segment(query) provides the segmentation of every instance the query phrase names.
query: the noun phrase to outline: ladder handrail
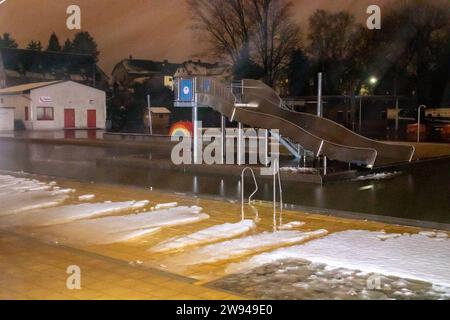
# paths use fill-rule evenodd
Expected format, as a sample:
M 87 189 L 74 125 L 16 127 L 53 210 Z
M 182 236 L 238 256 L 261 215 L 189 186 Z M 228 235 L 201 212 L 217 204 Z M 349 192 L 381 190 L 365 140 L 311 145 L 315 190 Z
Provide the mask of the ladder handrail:
M 279 222 L 280 226 L 282 224 L 283 204 L 283 195 L 281 182 L 281 178 L 279 160 L 275 158 L 274 163 L 273 184 L 273 208 L 274 216 L 273 214 L 274 224 L 274 230 L 276 230 L 276 223 L 277 225 L 276 218 L 276 187 L 277 177 L 278 179 L 279 192 L 280 202 L 280 215 Z
M 255 189 L 253 193 L 249 196 L 248 204 L 251 205 L 251 201 L 253 196 L 257 193 L 259 189 L 254 171 L 251 167 L 246 167 L 242 170 L 241 177 L 241 216 L 243 221 L 245 219 L 244 204 L 244 199 L 245 187 L 244 189 L 245 172 L 249 169 L 251 173 L 255 184 Z

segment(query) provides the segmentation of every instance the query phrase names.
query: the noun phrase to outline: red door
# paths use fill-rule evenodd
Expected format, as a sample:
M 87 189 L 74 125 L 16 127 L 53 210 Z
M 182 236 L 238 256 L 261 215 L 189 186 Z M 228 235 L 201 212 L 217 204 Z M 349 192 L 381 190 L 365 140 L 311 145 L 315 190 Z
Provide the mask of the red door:
M 64 128 L 75 128 L 75 109 L 64 109 Z
M 88 110 L 87 112 L 87 116 L 88 128 L 95 128 L 97 127 L 96 122 L 96 110 Z

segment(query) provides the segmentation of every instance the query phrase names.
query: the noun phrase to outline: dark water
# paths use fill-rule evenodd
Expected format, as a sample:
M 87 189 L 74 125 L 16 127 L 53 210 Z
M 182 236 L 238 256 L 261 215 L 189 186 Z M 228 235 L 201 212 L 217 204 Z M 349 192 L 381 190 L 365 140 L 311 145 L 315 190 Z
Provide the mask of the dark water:
M 167 157 L 168 151 L 158 150 L 151 153 L 138 150 L 100 147 L 65 145 L 56 145 L 6 141 L 0 141 L 0 169 L 25 172 L 99 182 L 142 186 L 178 192 L 217 196 L 225 198 L 240 199 L 240 179 L 232 177 L 193 175 L 176 172 L 113 167 L 97 167 L 96 160 L 101 158 L 128 157 L 148 157 L 156 158 Z M 297 205 L 411 219 L 444 223 L 450 223 L 450 162 L 446 163 L 432 163 L 425 167 L 417 167 L 386 180 L 346 181 L 327 184 L 323 186 L 305 183 L 283 182 L 284 202 Z M 260 180 L 259 185 L 260 190 L 255 198 L 272 201 L 272 184 L 268 181 Z M 250 193 L 253 187 L 250 178 L 244 187 Z

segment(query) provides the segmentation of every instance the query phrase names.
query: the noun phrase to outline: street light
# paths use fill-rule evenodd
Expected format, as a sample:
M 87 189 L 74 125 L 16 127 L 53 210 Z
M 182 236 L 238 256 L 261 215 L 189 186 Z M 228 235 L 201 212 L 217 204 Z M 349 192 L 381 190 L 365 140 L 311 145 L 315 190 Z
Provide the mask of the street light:
M 369 83 L 372 85 L 375 85 L 378 81 L 379 80 L 375 77 L 373 76 L 369 79 Z
M 417 135 L 417 141 L 419 144 L 420 140 L 420 133 L 421 117 L 421 111 L 422 107 L 424 109 L 428 108 L 424 105 L 420 105 L 418 109 L 418 125 L 417 132 L 418 130 Z

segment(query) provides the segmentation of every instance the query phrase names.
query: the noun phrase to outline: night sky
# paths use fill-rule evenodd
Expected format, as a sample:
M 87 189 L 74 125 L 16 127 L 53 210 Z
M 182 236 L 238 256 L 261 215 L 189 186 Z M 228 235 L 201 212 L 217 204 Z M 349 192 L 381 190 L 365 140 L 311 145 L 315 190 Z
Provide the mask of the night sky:
M 82 29 L 90 32 L 96 40 L 101 51 L 100 60 L 100 65 L 109 73 L 116 62 L 131 55 L 136 58 L 153 59 L 157 60 L 168 59 L 174 62 L 181 62 L 187 59 L 200 57 L 204 58 L 205 46 L 196 37 L 190 29 L 191 22 L 188 7 L 185 0 L 6 0 L 0 7 L 0 32 L 10 32 L 18 42 L 20 47 L 25 47 L 29 40 L 40 40 L 45 48 L 51 32 L 56 31 L 62 45 L 67 37 L 72 37 L 76 31 L 69 31 L 66 27 L 66 10 L 69 5 L 76 4 L 80 6 L 82 11 Z M 309 15 L 318 8 L 333 10 L 348 10 L 356 15 L 361 21 L 365 16 L 367 5 L 374 4 L 382 5 L 393 0 L 294 0 L 294 16 L 302 27 L 306 27 Z

